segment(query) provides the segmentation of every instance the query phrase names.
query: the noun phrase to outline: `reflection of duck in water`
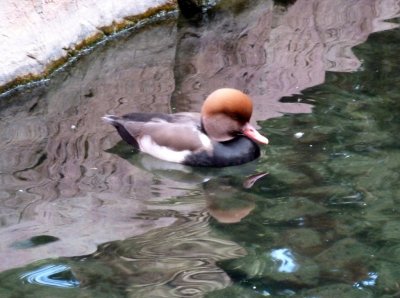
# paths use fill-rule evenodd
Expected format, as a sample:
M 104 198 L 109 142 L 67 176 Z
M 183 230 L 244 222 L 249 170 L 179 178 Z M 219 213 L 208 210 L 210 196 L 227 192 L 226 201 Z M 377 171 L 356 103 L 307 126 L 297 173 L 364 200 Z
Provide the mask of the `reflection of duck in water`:
M 187 185 L 192 184 L 200 185 L 204 196 L 208 213 L 219 222 L 227 224 L 240 222 L 244 218 L 249 215 L 256 205 L 257 195 L 248 190 L 259 180 L 269 173 L 263 172 L 256 173 L 256 163 L 248 163 L 243 165 L 218 169 L 214 168 L 195 168 L 159 160 L 147 155 L 135 155 L 137 156 L 134 160 L 134 164 L 167 179 L 181 182 Z
M 203 105 L 201 113 L 180 113 L 172 114 L 150 113 L 131 113 L 120 117 L 109 115 L 102 118 L 114 126 L 125 141 L 144 152 L 164 160 L 194 166 L 205 166 L 222 167 L 242 164 L 256 159 L 260 154 L 260 149 L 254 141 L 264 144 L 268 144 L 268 139 L 261 135 L 249 122 L 252 112 L 252 103 L 250 98 L 239 90 L 226 88 L 217 90 L 209 95 Z
M 233 176 L 227 177 L 222 177 L 211 180 L 203 184 L 203 187 L 208 211 L 211 216 L 221 223 L 235 223 L 239 222 L 244 218 L 249 215 L 251 211 L 255 208 L 255 201 L 257 197 L 254 193 L 243 192 L 247 189 L 251 188 L 257 180 L 268 174 L 265 172 L 249 176 L 243 181 L 241 185 L 237 178 Z M 239 187 L 242 186 L 244 190 Z
M 268 174 L 265 172 L 257 172 L 257 163 L 256 161 L 237 166 L 220 168 L 196 167 L 185 166 L 185 165 L 164 161 L 145 154 L 132 154 L 132 150 L 124 142 L 120 142 L 114 147 L 107 151 L 116 154 L 130 162 L 134 166 L 144 170 L 164 179 L 171 180 L 179 183 L 179 187 L 183 189 L 190 189 L 193 187 L 198 190 L 201 189 L 205 199 L 208 213 L 220 223 L 234 223 L 239 222 L 251 212 L 255 207 L 255 201 L 258 196 L 248 190 L 259 180 Z

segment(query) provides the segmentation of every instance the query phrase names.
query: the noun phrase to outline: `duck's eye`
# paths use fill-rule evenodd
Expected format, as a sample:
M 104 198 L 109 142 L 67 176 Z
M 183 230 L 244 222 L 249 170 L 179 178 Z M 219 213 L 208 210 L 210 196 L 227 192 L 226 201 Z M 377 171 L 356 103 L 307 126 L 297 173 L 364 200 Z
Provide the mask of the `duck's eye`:
M 239 122 L 240 123 L 244 123 L 247 121 L 242 116 L 237 114 L 233 114 L 232 116 L 231 114 L 231 118 L 235 121 Z

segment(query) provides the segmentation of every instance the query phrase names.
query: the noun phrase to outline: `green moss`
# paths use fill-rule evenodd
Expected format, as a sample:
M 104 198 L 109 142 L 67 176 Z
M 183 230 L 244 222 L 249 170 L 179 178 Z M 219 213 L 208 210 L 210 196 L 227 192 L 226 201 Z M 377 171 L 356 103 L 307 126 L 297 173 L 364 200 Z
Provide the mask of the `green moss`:
M 111 35 L 121 30 L 129 27 L 135 24 L 125 19 L 123 21 L 117 22 L 113 21 L 111 25 L 100 27 L 99 30 L 100 30 L 107 36 Z
M 17 86 L 26 84 L 33 81 L 38 80 L 40 77 L 38 75 L 30 74 L 26 74 L 28 75 L 21 76 L 16 78 L 12 81 L 9 82 L 4 85 L 0 86 L 0 93 L 2 93 Z
M 89 47 L 95 43 L 105 37 L 103 32 L 98 32 L 93 35 L 88 37 L 76 45 L 75 44 L 74 49 L 71 49 L 68 53 L 72 56 L 76 55 L 79 51 L 88 47 Z

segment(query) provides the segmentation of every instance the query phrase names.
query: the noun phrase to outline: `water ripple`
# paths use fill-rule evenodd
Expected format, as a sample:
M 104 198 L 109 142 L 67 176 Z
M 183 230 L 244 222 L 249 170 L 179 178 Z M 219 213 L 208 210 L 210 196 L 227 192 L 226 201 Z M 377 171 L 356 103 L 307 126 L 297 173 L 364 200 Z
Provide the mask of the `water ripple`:
M 40 267 L 32 271 L 27 272 L 19 277 L 25 282 L 32 284 L 61 288 L 72 288 L 79 287 L 80 283 L 74 276 L 71 271 L 70 267 L 66 265 L 45 265 L 47 266 Z

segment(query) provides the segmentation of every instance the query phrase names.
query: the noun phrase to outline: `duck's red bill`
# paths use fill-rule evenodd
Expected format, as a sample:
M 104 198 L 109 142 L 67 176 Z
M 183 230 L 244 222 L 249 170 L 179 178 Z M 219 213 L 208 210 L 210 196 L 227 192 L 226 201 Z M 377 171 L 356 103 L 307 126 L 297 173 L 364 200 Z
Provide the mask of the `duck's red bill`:
M 268 144 L 269 142 L 269 140 L 258 132 L 251 124 L 247 123 L 243 128 L 242 133 L 251 139 L 259 143 L 264 144 Z

